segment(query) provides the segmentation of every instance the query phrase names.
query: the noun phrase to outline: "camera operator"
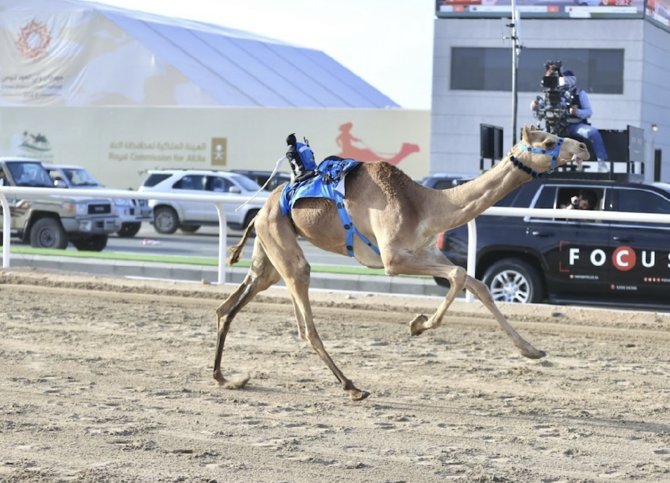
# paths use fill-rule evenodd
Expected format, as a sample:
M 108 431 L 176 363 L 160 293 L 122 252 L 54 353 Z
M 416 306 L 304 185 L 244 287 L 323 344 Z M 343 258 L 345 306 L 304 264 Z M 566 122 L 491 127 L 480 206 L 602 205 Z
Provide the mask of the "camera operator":
M 588 210 L 595 210 L 598 201 L 598 197 L 594 191 L 589 189 L 584 189 L 579 192 L 578 196 L 572 197 L 569 204 L 561 207 L 567 209 Z
M 572 71 L 568 70 L 563 70 L 561 79 L 562 81 L 562 86 L 565 90 L 563 101 L 567 109 L 569 105 L 566 122 L 567 135 L 575 135 L 589 140 L 593 146 L 598 162 L 598 170 L 601 172 L 607 172 L 608 168 L 606 163 L 608 156 L 602 137 L 599 131 L 588 123 L 588 119 L 593 113 L 589 98 L 585 91 L 576 87 L 576 77 Z M 531 102 L 531 109 L 536 112 L 543 109 L 543 102 L 541 97 Z

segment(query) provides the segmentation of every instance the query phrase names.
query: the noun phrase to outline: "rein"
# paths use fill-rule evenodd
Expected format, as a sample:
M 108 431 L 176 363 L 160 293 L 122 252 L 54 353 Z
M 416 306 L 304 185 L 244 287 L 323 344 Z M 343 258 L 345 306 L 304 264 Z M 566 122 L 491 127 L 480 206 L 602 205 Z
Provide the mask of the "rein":
M 553 173 L 556 167 L 557 162 L 561 147 L 563 143 L 564 139 L 559 137 L 556 146 L 551 152 L 544 149 L 537 148 L 524 144 L 522 140 L 517 145 L 524 151 L 538 154 L 551 155 L 552 157 L 550 168 L 546 173 L 549 174 Z M 529 174 L 534 178 L 542 175 L 544 173 L 539 173 L 524 164 L 516 157 L 510 154 L 510 159 L 514 166 Z

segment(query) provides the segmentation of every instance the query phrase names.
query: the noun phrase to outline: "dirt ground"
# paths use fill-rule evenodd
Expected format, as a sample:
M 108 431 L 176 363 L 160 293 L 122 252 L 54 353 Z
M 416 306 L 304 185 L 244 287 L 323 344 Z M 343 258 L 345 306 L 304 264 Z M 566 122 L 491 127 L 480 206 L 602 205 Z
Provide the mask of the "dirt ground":
M 440 299 L 320 292 L 312 292 L 317 327 L 334 361 L 357 386 L 372 393 L 367 400 L 352 403 L 323 362 L 298 337 L 290 301 L 284 288 L 266 291 L 236 317 L 227 340 L 223 361 L 226 376 L 249 373 L 253 378 L 245 389 L 236 391 L 218 388 L 211 377 L 215 345 L 215 309 L 234 287 L 135 281 L 13 268 L 0 273 L 0 482 L 306 482 L 581 482 L 670 482 L 670 316 L 662 314 L 545 306 L 501 306 L 511 323 L 532 343 L 549 354 L 542 360 L 523 359 L 483 306 L 456 301 L 443 327 L 411 338 L 407 325 L 416 313 L 433 313 Z

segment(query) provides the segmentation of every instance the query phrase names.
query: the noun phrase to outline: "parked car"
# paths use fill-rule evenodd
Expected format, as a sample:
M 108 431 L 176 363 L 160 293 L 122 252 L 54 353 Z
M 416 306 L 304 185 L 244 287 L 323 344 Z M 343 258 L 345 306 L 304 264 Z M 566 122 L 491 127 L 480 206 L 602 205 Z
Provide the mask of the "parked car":
M 140 192 L 157 192 L 168 193 L 225 195 L 225 193 L 250 197 L 256 195 L 256 200 L 266 200 L 270 193 L 261 189 L 259 185 L 242 174 L 225 171 L 177 169 L 167 169 L 163 170 L 151 170 L 139 189 Z M 155 200 L 150 200 L 149 205 L 154 211 L 154 227 L 157 232 L 164 234 L 172 234 L 178 229 L 191 233 L 196 231 L 202 226 L 218 226 L 218 213 L 214 203 Z M 224 209 L 228 226 L 234 229 L 244 229 L 256 215 L 259 210 L 258 206 L 253 204 L 247 205 L 236 211 L 240 204 L 226 203 Z
M 231 172 L 242 174 L 254 181 L 261 186 L 264 186 L 273 171 L 253 170 L 232 169 Z M 272 178 L 265 188 L 268 191 L 272 191 L 279 186 L 291 181 L 291 175 L 283 172 L 277 172 Z
M 447 189 L 464 183 L 479 176 L 479 174 L 471 173 L 439 173 L 427 176 L 421 179 L 419 183 L 429 188 L 436 189 Z
M 120 237 L 128 238 L 133 237 L 138 233 L 141 228 L 141 222 L 153 222 L 153 211 L 148 204 L 148 200 L 138 199 L 118 198 L 114 198 L 114 202 L 118 216 L 121 218 L 121 228 L 115 233 Z M 71 165 L 43 164 L 50 176 L 57 184 L 57 186 L 62 187 L 82 189 L 110 189 L 99 183 L 95 177 L 84 167 Z
M 120 229 L 121 221 L 117 214 L 112 200 L 104 198 L 69 197 L 63 196 L 54 197 L 46 192 L 42 195 L 29 195 L 23 196 L 9 195 L 11 236 L 18 238 L 36 248 L 66 249 L 70 241 L 78 250 L 89 251 L 102 251 L 107 245 L 108 235 Z M 39 160 L 20 158 L 0 158 L 0 168 L 4 173 L 4 186 L 54 188 L 54 182 Z M 2 211 L 0 211 L 0 236 L 2 229 Z
M 595 304 L 635 306 L 670 306 L 668 291 L 670 287 L 670 226 L 656 223 L 571 220 L 567 210 L 565 218 L 507 217 L 483 215 L 476 219 L 477 231 L 476 277 L 486 283 L 496 301 L 528 303 L 537 303 L 546 300 L 557 303 L 584 302 Z M 500 200 L 495 206 L 533 208 L 560 208 L 586 188 L 597 194 L 597 210 L 670 214 L 670 184 L 642 182 L 639 175 L 621 175 L 626 178 L 614 181 L 598 179 L 613 175 L 558 173 L 553 176 L 534 180 L 523 185 Z M 444 233 L 438 239 L 438 247 L 453 263 L 466 267 L 468 238 L 467 225 Z M 435 279 L 439 285 L 448 285 L 445 279 Z

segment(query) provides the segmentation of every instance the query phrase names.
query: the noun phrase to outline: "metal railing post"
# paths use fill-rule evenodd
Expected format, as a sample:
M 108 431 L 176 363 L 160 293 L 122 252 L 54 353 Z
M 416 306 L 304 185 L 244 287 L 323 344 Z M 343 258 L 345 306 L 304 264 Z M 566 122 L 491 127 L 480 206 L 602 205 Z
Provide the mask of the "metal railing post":
M 4 193 L 0 193 L 0 204 L 2 205 L 3 215 L 3 268 L 10 268 L 10 253 L 11 249 L 10 244 L 11 232 L 10 234 L 11 224 L 11 214 L 9 204 Z
M 467 270 L 467 274 L 475 279 L 476 267 L 476 258 L 477 236 L 477 231 L 475 219 L 471 219 L 467 224 L 468 232 Z M 474 301 L 474 294 L 466 289 L 465 300 L 466 302 L 470 302 Z
M 225 262 L 226 258 L 225 255 L 227 244 L 227 227 L 225 211 L 221 203 L 216 201 L 215 206 L 218 212 L 219 224 L 219 252 L 218 275 L 218 284 L 222 285 L 226 283 L 226 269 Z

